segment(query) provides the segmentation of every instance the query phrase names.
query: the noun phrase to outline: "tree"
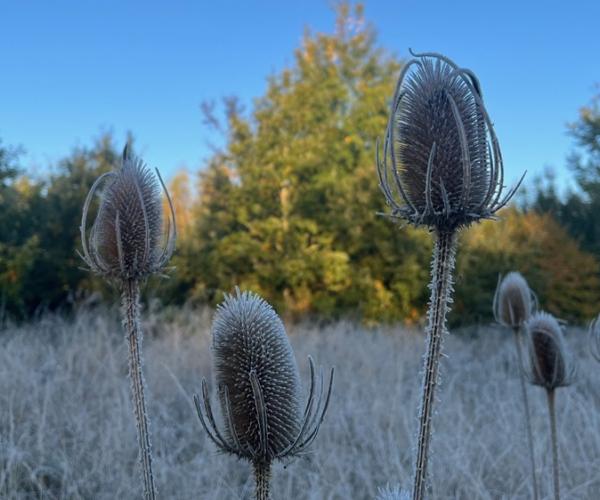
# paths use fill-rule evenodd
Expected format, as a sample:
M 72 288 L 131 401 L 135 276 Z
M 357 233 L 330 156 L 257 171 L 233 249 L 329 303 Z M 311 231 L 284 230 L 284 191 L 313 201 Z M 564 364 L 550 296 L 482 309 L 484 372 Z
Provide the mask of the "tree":
M 214 303 L 235 285 L 252 289 L 291 316 L 314 312 L 326 317 L 352 311 L 371 321 L 418 317 L 426 300 L 425 288 L 428 272 L 428 242 L 424 235 L 412 230 L 400 230 L 375 214 L 384 209 L 378 190 L 374 166 L 375 139 L 385 131 L 388 103 L 401 64 L 376 46 L 374 30 L 365 22 L 361 5 L 352 11 L 346 3 L 339 6 L 335 34 L 306 34 L 301 47 L 295 53 L 295 64 L 269 79 L 267 90 L 247 117 L 233 99 L 226 102 L 226 146 L 212 158 L 206 170 L 200 175 L 199 201 L 194 208 L 195 223 L 188 249 L 182 249 L 177 265 L 194 297 Z
M 503 211 L 499 222 L 485 222 L 463 233 L 465 251 L 459 255 L 457 269 L 457 285 L 454 313 L 462 324 L 491 319 L 492 298 L 500 275 L 515 270 L 523 274 L 538 297 L 542 308 L 560 318 L 577 321 L 588 320 L 597 313 L 597 298 L 600 293 L 599 264 L 593 255 L 580 249 L 578 244 L 551 215 L 532 212 L 524 213 L 513 207 Z
M 587 106 L 581 108 L 578 120 L 568 126 L 570 134 L 575 140 L 575 148 L 568 160 L 568 167 L 573 173 L 578 189 L 567 193 L 562 199 L 558 194 L 552 179 L 544 185 L 539 184 L 536 190 L 533 207 L 537 212 L 553 214 L 557 219 L 581 244 L 584 249 L 600 256 L 600 222 L 597 216 L 600 209 L 600 91 Z
M 18 163 L 19 151 L 14 148 L 4 147 L 0 144 L 0 322 L 4 319 L 5 315 L 20 314 L 24 313 L 25 307 L 23 296 L 25 289 L 25 277 L 31 274 L 33 260 L 39 253 L 39 240 L 36 236 L 30 215 L 30 208 L 40 196 L 40 188 L 24 177 L 20 177 L 21 173 Z
M 0 153 L 2 180 L 0 187 L 0 274 L 0 287 L 5 313 L 17 318 L 27 317 L 39 309 L 54 309 L 73 302 L 81 292 L 99 288 L 99 284 L 82 271 L 82 262 L 76 252 L 80 245 L 79 228 L 83 203 L 92 183 L 100 174 L 112 169 L 119 157 L 109 135 L 104 135 L 98 139 L 92 148 L 79 148 L 59 163 L 56 173 L 41 181 L 34 182 L 19 173 L 6 149 Z

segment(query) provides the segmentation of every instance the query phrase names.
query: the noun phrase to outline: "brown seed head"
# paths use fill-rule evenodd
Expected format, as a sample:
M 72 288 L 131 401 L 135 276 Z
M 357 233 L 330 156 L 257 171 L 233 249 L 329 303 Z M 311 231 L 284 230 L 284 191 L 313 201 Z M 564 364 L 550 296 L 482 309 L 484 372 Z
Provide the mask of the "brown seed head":
M 502 198 L 503 182 L 503 169 L 501 153 L 492 124 L 483 103 L 479 82 L 471 71 L 459 67 L 448 58 L 434 53 L 418 54 L 404 66 L 396 87 L 383 147 L 383 159 L 377 158 L 380 188 L 392 210 L 391 216 L 403 218 L 416 225 L 424 225 L 443 231 L 450 231 L 484 218 L 489 218 L 510 200 L 518 185 Z
M 171 201 L 158 172 L 156 177 L 141 160 L 131 154 L 126 146 L 123 153 L 121 167 L 100 177 L 94 184 L 88 195 L 84 206 L 81 229 L 83 252 L 83 258 L 92 271 L 109 278 L 121 280 L 142 279 L 163 269 L 173 253 L 176 236 L 175 220 Z M 107 181 L 102 193 L 97 216 L 88 237 L 86 233 L 87 214 L 93 195 L 103 180 Z M 167 219 L 166 237 L 163 227 L 163 213 L 161 197 L 161 186 L 165 190 L 172 212 Z
M 499 282 L 495 293 L 493 306 L 494 316 L 497 322 L 503 325 L 513 328 L 519 328 L 531 315 L 535 302 L 533 295 L 524 277 L 519 272 L 510 272 L 503 278 Z
M 306 408 L 303 414 L 300 405 L 301 397 L 299 371 L 285 329 L 278 315 L 269 304 L 257 295 L 236 289 L 236 295 L 226 295 L 224 302 L 218 307 L 212 326 L 216 381 L 218 385 L 222 411 L 226 421 L 224 437 L 220 432 L 213 419 L 205 381 L 203 381 L 203 409 L 199 397 L 195 399 L 199 417 L 209 436 L 223 450 L 256 463 L 269 463 L 274 460 L 296 455 L 304 451 L 315 438 L 328 405 L 333 375 L 332 371 L 327 394 L 324 393 L 322 376 L 320 395 L 315 399 L 314 366 L 310 357 L 311 377 L 311 387 Z
M 544 312 L 540 312 L 533 315 L 525 324 L 528 338 L 530 365 L 529 370 L 529 377 L 532 384 L 541 386 L 550 391 L 560 387 L 571 385 L 575 372 L 575 367 L 567 353 L 562 331 L 560 325 L 552 315 Z

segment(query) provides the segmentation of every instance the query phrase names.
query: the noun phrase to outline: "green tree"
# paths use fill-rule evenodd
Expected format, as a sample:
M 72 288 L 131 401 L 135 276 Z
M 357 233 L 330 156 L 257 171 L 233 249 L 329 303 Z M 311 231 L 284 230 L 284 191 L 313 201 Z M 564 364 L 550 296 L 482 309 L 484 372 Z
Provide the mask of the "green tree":
M 16 318 L 23 318 L 39 310 L 54 309 L 73 302 L 80 294 L 101 286 L 81 270 L 82 262 L 76 252 L 80 245 L 79 229 L 82 205 L 92 183 L 100 174 L 112 169 L 119 157 L 109 135 L 104 135 L 90 148 L 77 148 L 71 155 L 60 161 L 54 174 L 41 181 L 31 181 L 16 168 L 14 155 L 8 149 L 0 149 L 0 295 L 2 309 L 6 314 Z
M 457 271 L 457 285 L 454 310 L 454 322 L 467 323 L 492 320 L 492 302 L 499 275 L 516 270 L 522 273 L 538 297 L 542 308 L 561 318 L 576 321 L 588 320 L 597 313 L 597 299 L 600 293 L 599 264 L 596 258 L 588 252 L 581 250 L 578 244 L 550 214 L 524 213 L 513 207 L 503 211 L 499 222 L 484 222 L 463 234 L 464 251 L 458 256 Z
M 18 165 L 19 151 L 13 148 L 5 147 L 0 142 L 0 322 L 6 315 L 23 314 L 25 309 L 25 303 L 23 298 L 25 281 L 26 276 L 30 274 L 35 257 L 39 252 L 39 240 L 36 236 L 30 215 L 30 207 L 40 195 L 40 189 L 25 177 L 21 176 L 21 170 Z
M 561 198 L 556 190 L 552 177 L 545 184 L 539 183 L 534 198 L 533 207 L 537 212 L 553 214 L 557 219 L 581 244 L 584 249 L 600 256 L 600 221 L 597 216 L 600 209 L 600 92 L 586 106 L 580 109 L 578 120 L 569 125 L 569 131 L 575 142 L 575 148 L 568 160 L 568 167 L 573 173 L 578 189 L 567 193 Z
M 79 291 L 92 289 L 89 274 L 82 270 L 83 262 L 76 252 L 81 247 L 79 230 L 83 203 L 92 184 L 99 175 L 114 168 L 120 157 L 110 135 L 102 135 L 91 148 L 77 148 L 70 155 L 59 162 L 57 171 L 47 179 L 43 204 L 35 215 L 40 224 L 37 231 L 43 251 L 36 263 L 31 290 L 45 290 L 40 306 L 53 309 L 67 302 L 75 300 Z M 30 296 L 29 302 L 34 304 L 37 298 Z M 85 281 L 86 287 L 81 286 Z
M 428 239 L 418 231 L 399 229 L 375 214 L 384 209 L 374 173 L 375 140 L 385 129 L 389 98 L 401 64 L 376 46 L 374 30 L 365 22 L 361 5 L 352 10 L 346 3 L 339 6 L 335 33 L 305 34 L 301 48 L 295 51 L 295 63 L 270 79 L 264 96 L 258 99 L 247 117 L 233 99 L 226 102 L 226 147 L 214 156 L 200 177 L 199 200 L 194 209 L 193 237 L 177 259 L 180 277 L 196 298 L 214 302 L 235 285 L 252 288 L 289 315 L 315 313 L 326 317 L 354 311 L 365 319 L 376 321 L 418 317 L 426 300 L 425 288 L 428 272 Z

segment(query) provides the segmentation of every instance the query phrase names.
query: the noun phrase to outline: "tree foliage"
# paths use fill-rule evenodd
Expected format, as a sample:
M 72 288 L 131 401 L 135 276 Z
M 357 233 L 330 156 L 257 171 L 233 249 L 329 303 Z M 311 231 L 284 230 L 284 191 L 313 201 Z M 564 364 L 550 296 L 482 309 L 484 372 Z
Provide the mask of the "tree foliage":
M 0 188 L 0 226 L 2 230 L 0 241 L 0 290 L 4 311 L 15 317 L 23 317 L 45 308 L 54 309 L 64 304 L 74 301 L 79 293 L 92 288 L 88 274 L 81 271 L 82 262 L 75 250 L 80 247 L 79 229 L 83 202 L 94 180 L 115 165 L 118 156 L 109 135 L 100 138 L 92 148 L 79 148 L 60 162 L 55 172 L 43 180 L 33 180 L 19 174 L 6 149 L 1 153 L 3 178 Z
M 351 12 L 347 5 L 341 5 L 334 34 L 306 34 L 301 47 L 296 52 L 293 66 L 270 78 L 265 95 L 257 100 L 251 113 L 247 117 L 232 100 L 228 105 L 226 147 L 212 159 L 200 178 L 199 202 L 194 209 L 193 237 L 183 253 L 190 258 L 178 260 L 179 270 L 184 272 L 196 298 L 214 302 L 235 285 L 253 289 L 290 315 L 313 313 L 329 316 L 353 310 L 366 319 L 388 320 L 418 316 L 424 303 L 424 285 L 427 275 L 428 237 L 410 230 L 399 231 L 395 225 L 375 214 L 384 207 L 374 175 L 375 138 L 385 129 L 388 101 L 401 64 L 376 46 L 374 30 L 366 24 L 360 7 Z
M 598 92 L 588 105 L 581 108 L 578 120 L 569 125 L 569 132 L 575 142 L 575 148 L 568 160 L 568 167 L 572 172 L 577 186 L 576 190 L 568 192 L 562 197 L 557 191 L 555 183 L 551 177 L 545 185 L 539 184 L 532 205 L 535 210 L 541 213 L 551 213 L 568 230 L 571 235 L 581 242 L 582 247 L 598 256 L 600 255 L 600 220 L 597 215 L 600 211 L 600 92 Z
M 250 110 L 245 112 L 234 98 L 225 99 L 225 123 L 220 124 L 207 105 L 208 122 L 218 125 L 225 141 L 198 173 L 196 187 L 185 171 L 173 176 L 169 185 L 175 208 L 179 237 L 170 280 L 151 290 L 168 303 L 194 302 L 215 304 L 236 285 L 260 294 L 288 317 L 353 315 L 369 323 L 419 320 L 426 306 L 431 238 L 425 231 L 401 227 L 376 213 L 386 210 L 375 172 L 375 139 L 385 131 L 392 90 L 403 63 L 377 46 L 374 29 L 365 22 L 361 6 L 339 5 L 334 33 L 306 33 L 291 65 L 269 78 L 264 95 L 255 100 Z M 579 189 L 562 199 L 552 182 L 537 187 L 531 209 L 505 209 L 499 222 L 485 222 L 464 232 L 458 259 L 454 322 L 489 321 L 498 274 L 513 270 L 522 272 L 539 295 L 543 307 L 560 317 L 581 320 L 595 316 L 599 284 L 600 224 L 595 216 L 600 210 L 600 95 L 580 112 L 579 120 L 570 127 L 577 148 L 569 161 Z M 58 308 L 104 286 L 82 271 L 77 253 L 82 203 L 93 181 L 118 163 L 118 154 L 110 136 L 103 136 L 90 147 L 73 150 L 44 180 L 28 178 L 19 167 L 18 151 L 0 145 L 0 316 L 25 317 L 42 308 Z
M 458 258 L 455 315 L 462 322 L 484 321 L 490 317 L 490 307 L 499 276 L 515 269 L 522 273 L 538 297 L 542 308 L 558 317 L 569 320 L 589 319 L 597 314 L 597 300 L 600 293 L 599 264 L 593 255 L 580 249 L 577 243 L 551 215 L 532 212 L 522 212 L 513 207 L 502 211 L 500 220 L 483 222 L 463 234 L 463 244 Z

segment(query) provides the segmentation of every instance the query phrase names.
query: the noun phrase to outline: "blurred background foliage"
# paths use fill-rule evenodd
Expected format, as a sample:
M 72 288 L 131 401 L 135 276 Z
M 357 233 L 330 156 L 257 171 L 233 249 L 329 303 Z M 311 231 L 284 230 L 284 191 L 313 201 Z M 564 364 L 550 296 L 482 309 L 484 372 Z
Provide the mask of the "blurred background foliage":
M 172 177 L 169 188 L 175 205 L 179 235 L 178 249 L 170 279 L 149 287 L 149 292 L 164 304 L 215 304 L 236 285 L 259 292 L 288 318 L 352 316 L 367 323 L 402 321 L 413 324 L 421 319 L 427 303 L 431 237 L 426 231 L 403 227 L 376 214 L 386 209 L 377 184 L 374 165 L 375 139 L 385 131 L 390 96 L 402 63 L 377 45 L 374 29 L 363 19 L 362 8 L 341 4 L 334 34 L 306 33 L 292 65 L 269 79 L 265 93 L 246 113 L 234 98 L 224 99 L 222 121 L 211 104 L 203 106 L 206 120 L 224 134 L 224 144 L 195 174 L 183 170 Z M 465 324 L 490 320 L 492 298 L 499 274 L 518 269 L 527 277 L 545 309 L 567 320 L 584 321 L 597 314 L 600 278 L 600 135 L 600 93 L 581 109 L 578 121 L 569 127 L 574 141 L 573 155 L 568 160 L 577 187 L 560 196 L 552 178 L 538 179 L 518 203 L 500 213 L 500 221 L 488 221 L 464 231 L 458 256 L 456 295 L 451 321 Z M 119 163 L 119 149 L 110 135 L 102 135 L 90 148 L 78 148 L 65 157 L 45 179 L 33 179 L 19 166 L 19 150 L 0 143 L 0 317 L 23 319 L 47 309 L 69 308 L 76 302 L 107 293 L 100 282 L 81 269 L 82 262 L 78 256 L 81 207 L 93 180 Z

